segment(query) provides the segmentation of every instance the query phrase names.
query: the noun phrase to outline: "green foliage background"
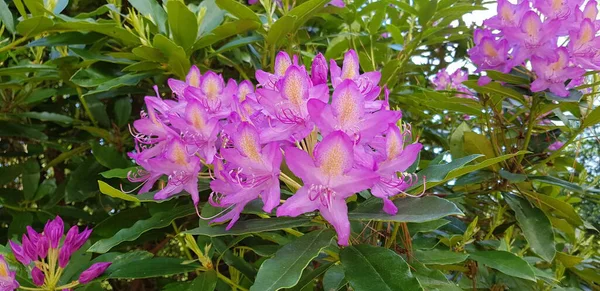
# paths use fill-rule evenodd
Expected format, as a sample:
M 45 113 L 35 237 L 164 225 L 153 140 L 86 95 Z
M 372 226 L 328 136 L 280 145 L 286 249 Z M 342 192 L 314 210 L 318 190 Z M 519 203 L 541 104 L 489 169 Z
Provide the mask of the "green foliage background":
M 253 6 L 233 0 L 176 1 L 136 0 L 128 1 L 0 0 L 0 205 L 0 252 L 14 262 L 6 241 L 20 237 L 28 224 L 39 230 L 47 220 L 58 214 L 70 224 L 94 226 L 92 240 L 69 266 L 62 280 L 67 283 L 94 261 L 113 261 L 106 274 L 84 290 L 373 290 L 593 290 L 598 290 L 600 282 L 598 247 L 594 237 L 598 223 L 598 168 L 585 170 L 586 160 L 598 158 L 597 125 L 600 121 L 597 93 L 599 81 L 597 73 L 588 74 L 585 94 L 574 95 L 562 103 L 530 92 L 531 72 L 508 74 L 487 72 L 495 81 L 481 88 L 472 80 L 465 83 L 478 94 L 479 100 L 459 98 L 452 92 L 435 92 L 427 79 L 452 62 L 465 61 L 473 30 L 462 21 L 463 15 L 484 9 L 480 0 L 353 1 L 344 8 L 325 6 L 330 0 L 282 1 L 283 6 L 264 0 Z M 164 98 L 172 96 L 165 82 L 170 77 L 183 79 L 193 63 L 203 71 L 215 70 L 227 78 L 252 80 L 256 69 L 270 70 L 279 49 L 298 55 L 307 66 L 318 52 L 339 60 L 347 49 L 357 50 L 363 71 L 382 70 L 382 84 L 391 89 L 391 103 L 401 109 L 425 148 L 413 170 L 428 178 L 425 185 L 415 185 L 411 194 L 427 189 L 423 198 L 398 197 L 395 201 L 400 211 L 395 217 L 379 213 L 380 204 L 362 192 L 350 204 L 353 227 L 352 246 L 340 249 L 332 240 L 334 234 L 317 218 L 275 219 L 250 206 L 239 225 L 227 233 L 222 226 L 211 227 L 197 217 L 188 196 L 161 202 L 152 201 L 152 193 L 135 196 L 121 191 L 135 188 L 124 178 L 135 165 L 125 157 L 134 145 L 127 125 L 139 117 L 144 95 L 153 95 L 155 83 Z M 545 149 L 558 138 L 567 144 L 553 153 Z M 32 286 L 26 271 L 19 269 L 19 280 L 23 286 Z M 204 202 L 210 192 L 206 180 L 199 184 Z M 210 216 L 220 211 L 204 204 L 202 216 Z M 557 123 L 546 125 L 537 123 L 542 116 Z M 586 221 L 577 212 L 579 204 Z

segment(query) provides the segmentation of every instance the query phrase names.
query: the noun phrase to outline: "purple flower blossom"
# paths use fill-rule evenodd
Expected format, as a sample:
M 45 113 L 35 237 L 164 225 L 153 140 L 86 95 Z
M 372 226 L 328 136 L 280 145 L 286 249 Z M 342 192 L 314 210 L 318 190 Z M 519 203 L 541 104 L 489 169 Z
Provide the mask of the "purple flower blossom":
M 20 285 L 19 284 L 16 280 L 16 278 L 15 280 L 16 272 L 10 270 L 9 266 L 2 255 L 0 255 L 0 290 L 7 291 L 12 291 L 18 289 Z
M 86 270 L 82 272 L 78 280 L 80 284 L 86 284 L 100 276 L 112 263 L 108 262 L 102 262 L 100 263 L 96 263 L 91 266 Z
M 548 147 L 548 151 L 555 151 L 561 148 L 564 144 L 564 143 L 560 141 L 557 141 L 553 143 Z
M 343 245 L 348 245 L 350 233 L 350 225 L 347 215 L 347 208 L 345 199 L 361 191 L 369 188 L 377 181 L 378 177 L 376 173 L 355 164 L 354 157 L 353 142 L 346 134 L 340 131 L 336 131 L 325 137 L 316 147 L 314 151 L 314 157 L 303 151 L 296 148 L 290 147 L 285 150 L 286 162 L 291 171 L 302 180 L 304 185 L 296 193 L 277 209 L 277 216 L 290 216 L 295 217 L 301 214 L 318 210 L 325 219 L 333 225 L 338 235 L 338 244 Z
M 77 226 L 73 226 L 67 233 L 62 244 L 60 243 L 64 233 L 64 224 L 61 218 L 57 216 L 54 220 L 49 220 L 46 224 L 42 233 L 38 233 L 28 225 L 27 229 L 27 233 L 22 236 L 22 245 L 10 240 L 10 246 L 13 253 L 19 262 L 26 266 L 30 265 L 33 260 L 34 266 L 31 270 L 31 276 L 34 283 L 38 286 L 44 286 L 52 290 L 58 286 L 53 285 L 61 279 L 56 277 L 63 273 L 61 272 L 68 264 L 70 258 L 73 253 L 81 248 L 88 239 L 91 233 L 91 229 L 86 229 L 80 233 Z M 3 290 L 13 290 L 9 284 L 6 278 L 3 277 L 3 259 L 0 255 L 0 287 L 8 286 L 9 289 L 0 289 Z M 9 273 L 14 278 L 14 273 Z M 39 266 L 46 266 L 42 268 Z
M 532 60 L 532 65 L 538 76 L 535 81 L 531 85 L 531 89 L 534 93 L 548 89 L 553 93 L 559 96 L 565 97 L 569 95 L 569 91 L 565 87 L 564 83 L 568 80 L 578 79 L 583 76 L 585 70 L 571 65 L 568 52 L 566 48 L 562 47 L 557 50 L 557 60 L 553 62 L 543 59 L 535 57 Z

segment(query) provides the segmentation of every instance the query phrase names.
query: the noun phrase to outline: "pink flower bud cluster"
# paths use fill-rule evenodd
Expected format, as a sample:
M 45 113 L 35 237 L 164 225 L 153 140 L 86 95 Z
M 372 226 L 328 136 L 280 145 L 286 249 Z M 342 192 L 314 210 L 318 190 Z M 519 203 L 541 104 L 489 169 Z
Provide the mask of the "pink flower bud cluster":
M 112 263 L 98 263 L 93 265 L 88 269 L 82 273 L 78 281 L 68 284 L 66 288 L 58 288 L 57 284 L 63 271 L 67 266 L 72 255 L 83 246 L 91 234 L 92 230 L 87 228 L 80 233 L 77 226 L 72 226 L 67 233 L 63 241 L 64 229 L 64 223 L 58 215 L 54 220 L 49 220 L 46 224 L 42 233 L 36 232 L 31 226 L 27 226 L 27 233 L 23 234 L 21 244 L 10 240 L 10 246 L 15 257 L 20 263 L 31 270 L 32 281 L 36 285 L 49 290 L 60 289 L 68 289 L 77 285 L 87 283 L 101 275 Z M 0 272 L 2 267 L 0 262 Z

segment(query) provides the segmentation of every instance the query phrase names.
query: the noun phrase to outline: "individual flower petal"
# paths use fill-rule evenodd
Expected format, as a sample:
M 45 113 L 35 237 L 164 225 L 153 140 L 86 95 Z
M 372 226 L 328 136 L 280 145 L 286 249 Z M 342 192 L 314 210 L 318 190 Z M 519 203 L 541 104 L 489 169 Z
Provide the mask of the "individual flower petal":
M 45 276 L 43 272 L 36 266 L 32 269 L 31 273 L 34 285 L 41 286 L 43 285 L 45 280 Z

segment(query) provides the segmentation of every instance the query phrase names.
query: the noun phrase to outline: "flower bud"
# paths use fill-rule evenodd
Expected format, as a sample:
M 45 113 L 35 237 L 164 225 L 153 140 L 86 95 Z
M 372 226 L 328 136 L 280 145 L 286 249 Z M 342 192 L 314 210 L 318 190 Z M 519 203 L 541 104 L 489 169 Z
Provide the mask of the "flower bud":
M 328 73 L 328 69 L 327 62 L 324 56 L 320 53 L 314 58 L 314 59 L 311 66 L 311 79 L 313 83 L 313 85 L 325 84 L 327 83 Z
M 93 280 L 101 275 L 111 264 L 110 262 L 102 262 L 100 263 L 96 263 L 94 264 L 89 268 L 83 272 L 81 274 L 78 281 L 82 284 L 85 284 Z
M 54 220 L 50 221 L 45 225 L 44 230 L 44 235 L 48 238 L 50 246 L 51 247 L 56 249 L 57 248 L 64 233 L 64 224 L 62 220 L 58 215 Z
M 20 263 L 24 265 L 28 265 L 31 261 L 30 256 L 26 255 L 24 250 L 22 246 L 16 243 L 11 240 L 10 242 L 10 246 L 15 257 Z
M 34 285 L 41 286 L 43 285 L 45 280 L 45 275 L 37 266 L 33 268 L 31 273 Z

